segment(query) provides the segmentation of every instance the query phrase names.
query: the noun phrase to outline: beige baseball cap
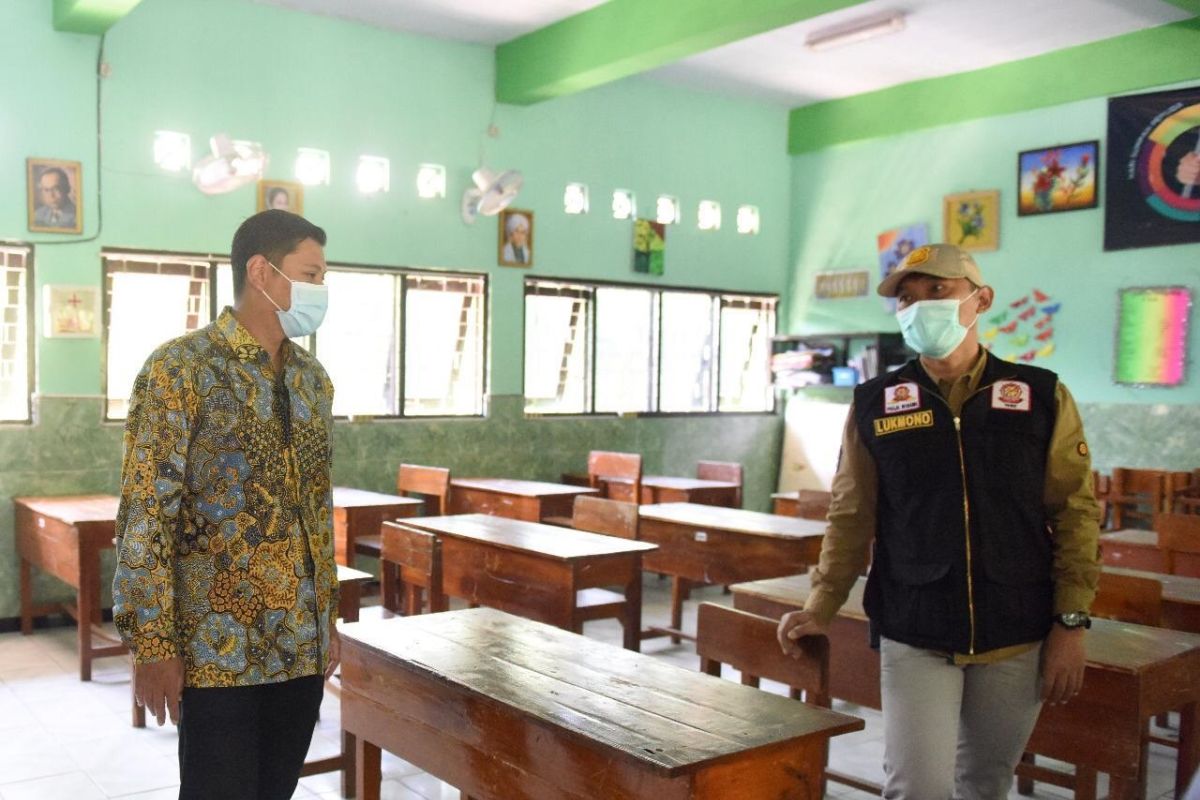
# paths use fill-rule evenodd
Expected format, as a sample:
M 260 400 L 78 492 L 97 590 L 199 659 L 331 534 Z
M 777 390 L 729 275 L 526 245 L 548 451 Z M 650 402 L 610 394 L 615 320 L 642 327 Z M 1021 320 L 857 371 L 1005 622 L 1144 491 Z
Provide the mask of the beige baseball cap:
M 976 263 L 969 253 L 954 245 L 948 244 L 930 244 L 921 246 L 911 251 L 893 272 L 886 277 L 877 287 L 877 294 L 886 297 L 895 297 L 900 283 L 911 274 L 916 273 L 946 278 L 965 278 L 978 287 L 982 287 L 984 283 L 981 273 Z

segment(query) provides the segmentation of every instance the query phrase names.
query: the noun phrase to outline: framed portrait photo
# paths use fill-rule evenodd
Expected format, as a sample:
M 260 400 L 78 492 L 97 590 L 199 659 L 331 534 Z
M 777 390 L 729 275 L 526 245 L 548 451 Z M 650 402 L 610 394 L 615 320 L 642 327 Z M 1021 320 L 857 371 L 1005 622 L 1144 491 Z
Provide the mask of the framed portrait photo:
M 943 241 L 969 251 L 993 251 L 999 248 L 1000 190 L 975 191 L 946 195 L 943 200 Z
M 295 182 L 275 180 L 260 180 L 257 185 L 257 211 L 263 211 L 269 209 L 277 209 L 291 212 L 299 215 L 303 215 L 303 185 Z
M 1094 140 L 1020 152 L 1018 156 L 1018 215 L 1023 216 L 1095 208 L 1098 204 L 1098 170 L 1099 142 Z
M 506 209 L 499 214 L 498 223 L 499 244 L 498 249 L 498 261 L 501 266 L 530 267 L 534 264 L 534 215 L 532 211 L 520 209 Z
M 30 231 L 65 234 L 79 234 L 83 231 L 82 218 L 82 171 L 80 162 L 41 158 L 27 158 L 27 187 L 28 227 Z

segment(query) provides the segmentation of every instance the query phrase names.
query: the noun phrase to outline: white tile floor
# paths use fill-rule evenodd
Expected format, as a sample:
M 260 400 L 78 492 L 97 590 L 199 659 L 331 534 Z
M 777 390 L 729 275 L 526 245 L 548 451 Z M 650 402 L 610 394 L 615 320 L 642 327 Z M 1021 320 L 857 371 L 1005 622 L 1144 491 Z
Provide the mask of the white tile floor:
M 103 800 L 110 797 L 131 800 L 169 800 L 177 796 L 178 779 L 175 730 L 171 727 L 130 728 L 129 669 L 125 658 L 96 661 L 92 683 L 79 682 L 74 628 L 58 628 L 23 637 L 16 633 L 0 635 L 0 800 Z M 875 782 L 882 779 L 882 727 L 879 713 L 838 702 L 837 710 L 865 717 L 866 729 L 832 740 L 831 767 Z M 384 753 L 384 800 L 459 800 L 458 791 L 408 763 Z M 339 709 L 337 697 L 327 694 L 309 757 L 333 755 L 339 747 Z M 1148 799 L 1172 797 L 1175 762 L 1174 752 L 1156 745 L 1151 748 Z M 699 665 L 693 646 L 659 639 L 643 642 L 643 652 L 692 670 Z M 668 619 L 669 585 L 649 577 L 645 589 L 645 622 L 662 624 Z M 339 776 L 333 773 L 302 779 L 295 798 L 339 798 Z M 588 624 L 587 635 L 618 645 L 621 629 L 614 620 Z M 730 601 L 716 586 L 698 591 L 687 607 L 686 629 L 694 629 L 696 600 Z M 832 783 L 827 797 L 863 800 L 872 796 Z M 1035 798 L 1070 797 L 1067 791 L 1039 784 Z M 782 687 L 764 684 L 766 689 L 780 691 Z

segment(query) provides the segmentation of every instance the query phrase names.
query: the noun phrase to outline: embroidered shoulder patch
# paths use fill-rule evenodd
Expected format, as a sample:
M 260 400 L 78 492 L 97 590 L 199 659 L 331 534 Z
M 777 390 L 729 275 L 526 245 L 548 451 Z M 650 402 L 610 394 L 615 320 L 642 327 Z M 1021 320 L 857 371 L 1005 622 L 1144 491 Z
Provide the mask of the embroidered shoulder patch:
M 874 432 L 877 437 L 897 432 L 915 429 L 932 427 L 934 423 L 932 410 L 922 410 L 894 417 L 880 417 L 873 420 Z
M 1078 454 L 1082 457 L 1087 457 L 1089 453 L 1088 445 L 1082 441 L 1077 444 L 1077 450 Z
M 1021 381 L 1004 380 L 993 384 L 991 396 L 991 408 L 1012 411 L 1022 411 L 1027 412 L 1031 410 L 1031 393 L 1029 385 Z
M 919 408 L 921 404 L 919 386 L 914 382 L 906 382 L 894 386 L 886 387 L 885 391 L 884 414 L 893 414 L 913 410 Z

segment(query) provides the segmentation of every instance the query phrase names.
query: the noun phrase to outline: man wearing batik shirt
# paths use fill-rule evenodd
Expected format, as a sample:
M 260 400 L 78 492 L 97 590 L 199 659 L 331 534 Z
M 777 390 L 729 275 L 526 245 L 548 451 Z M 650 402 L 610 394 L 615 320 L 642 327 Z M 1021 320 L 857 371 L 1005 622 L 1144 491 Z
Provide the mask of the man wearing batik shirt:
M 152 353 L 135 381 L 125 433 L 121 504 L 117 520 L 118 562 L 114 583 L 115 622 L 134 656 L 134 697 L 163 723 L 167 715 L 180 726 L 180 798 L 284 800 L 293 794 L 316 721 L 325 681 L 338 662 L 336 565 L 333 558 L 331 480 L 332 383 L 317 359 L 289 339 L 313 333 L 324 317 L 327 301 L 324 230 L 287 211 L 267 210 L 245 220 L 234 236 L 231 257 L 236 302 L 207 327 L 165 343 Z

